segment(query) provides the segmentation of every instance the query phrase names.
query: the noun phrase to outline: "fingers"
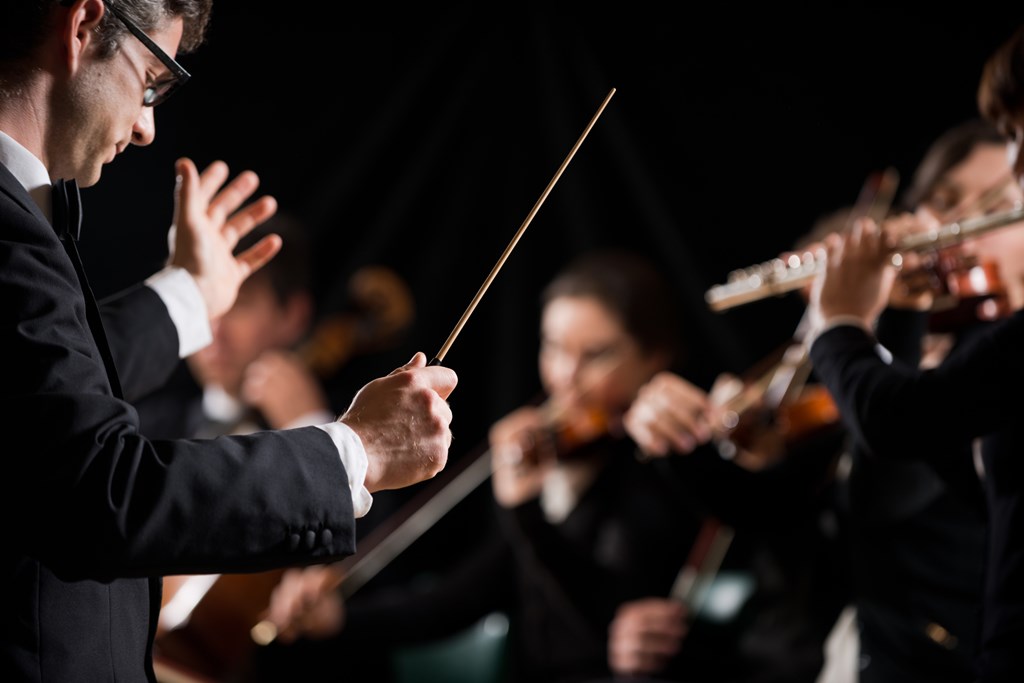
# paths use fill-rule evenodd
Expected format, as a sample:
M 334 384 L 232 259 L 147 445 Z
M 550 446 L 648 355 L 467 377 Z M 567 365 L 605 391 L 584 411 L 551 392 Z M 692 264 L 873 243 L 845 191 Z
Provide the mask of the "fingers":
M 453 419 L 453 413 L 449 404 L 444 400 L 444 396 L 439 395 L 436 388 L 434 390 L 437 396 L 434 400 L 434 404 L 431 411 L 441 419 L 446 428 L 450 425 Z M 451 435 L 449 431 L 449 441 L 448 445 L 450 446 Z
M 198 190 L 208 202 L 212 198 L 227 179 L 229 175 L 229 169 L 226 163 L 222 161 L 214 161 L 209 165 L 199 174 L 198 181 Z
M 193 161 L 187 158 L 180 158 L 176 163 L 176 189 L 175 224 L 181 223 L 178 218 L 188 218 L 190 223 L 194 222 L 195 216 L 183 216 L 181 212 L 194 210 L 194 207 L 208 207 L 213 196 L 228 177 L 228 167 L 224 162 L 218 161 L 211 163 L 201 174 L 197 169 Z
M 260 240 L 237 256 L 236 261 L 241 269 L 241 279 L 243 280 L 269 262 L 280 250 L 283 245 L 282 239 L 277 234 L 270 234 Z
M 872 219 L 858 219 L 854 224 L 846 241 L 844 250 L 850 253 L 848 257 L 851 261 L 860 261 L 865 264 L 873 267 L 888 261 L 888 250 L 885 237 L 880 227 Z
M 653 674 L 659 672 L 673 655 L 678 651 L 687 632 L 685 607 L 677 601 L 660 598 L 653 598 L 628 602 L 621 605 L 609 629 L 609 664 L 614 671 L 621 674 Z
M 699 444 L 707 442 L 713 435 L 711 419 L 715 412 L 706 396 L 700 389 L 671 373 L 663 373 L 658 375 L 640 390 L 637 397 L 624 417 L 624 425 L 631 436 L 644 451 L 651 455 L 667 455 L 670 449 L 684 454 L 692 452 Z
M 828 256 L 828 267 L 834 268 L 841 264 L 843 259 L 843 254 L 846 242 L 843 236 L 838 234 L 831 234 L 825 238 L 825 245 Z
M 225 186 L 229 173 L 227 165 L 220 161 L 215 161 L 203 171 L 200 182 L 200 186 L 204 194 L 204 198 L 208 200 L 210 214 L 225 218 L 241 207 L 252 195 L 259 186 L 259 178 L 253 171 L 247 170 L 240 173 Z
M 426 355 L 422 352 L 416 352 L 410 361 L 404 366 L 395 370 L 391 374 L 403 371 L 415 371 L 430 388 L 442 399 L 447 399 L 457 384 L 458 378 L 455 372 L 451 369 L 440 365 L 432 366 L 426 366 Z M 446 403 L 444 407 L 446 409 L 450 419 L 450 410 Z
M 256 227 L 269 219 L 277 212 L 278 206 L 276 199 L 270 196 L 263 196 L 239 210 L 226 221 L 223 230 L 226 239 L 235 245 L 243 237 Z
M 651 414 L 635 406 L 624 416 L 623 424 L 627 431 L 644 454 L 648 456 L 657 456 L 661 457 L 669 455 L 672 449 L 671 433 L 662 428 L 657 421 L 651 419 Z M 682 453 L 689 453 L 693 446 L 686 435 L 681 435 L 674 445 Z
M 730 373 L 723 372 L 716 377 L 709 392 L 709 401 L 717 405 L 724 405 L 739 395 L 744 387 L 744 382 L 738 377 Z
M 404 365 L 397 368 L 390 373 L 391 375 L 407 370 L 418 367 L 426 367 L 426 355 L 422 352 L 417 351 L 411 359 L 411 360 Z
M 222 161 L 214 161 L 199 174 L 193 162 L 186 158 L 177 161 L 178 173 L 189 194 L 182 196 L 181 205 L 185 207 L 194 206 L 205 207 L 207 216 L 223 227 L 224 238 L 232 245 L 253 229 L 273 216 L 277 210 L 277 202 L 273 197 L 264 196 L 242 208 L 259 186 L 259 177 L 253 172 L 248 170 L 240 173 L 225 186 L 229 176 L 229 167 Z
M 175 164 L 176 179 L 175 177 L 173 225 L 176 226 L 181 223 L 181 213 L 190 205 L 190 199 L 199 192 L 199 174 L 193 162 L 187 158 L 181 158 Z

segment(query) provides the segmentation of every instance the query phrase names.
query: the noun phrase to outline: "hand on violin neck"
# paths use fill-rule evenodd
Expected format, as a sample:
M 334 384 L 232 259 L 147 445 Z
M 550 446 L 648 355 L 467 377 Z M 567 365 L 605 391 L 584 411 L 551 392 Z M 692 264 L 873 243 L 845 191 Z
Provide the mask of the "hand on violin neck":
M 614 422 L 596 406 L 571 405 L 566 410 L 550 411 L 550 402 L 540 406 L 525 406 L 511 413 L 494 424 L 490 431 L 489 438 L 492 454 L 492 482 L 496 499 L 503 507 L 513 507 L 540 496 L 550 476 L 556 473 L 583 476 L 600 468 L 604 461 L 599 455 L 605 451 L 586 447 L 607 435 Z
M 657 374 L 639 390 L 637 396 L 623 417 L 622 422 L 627 434 L 633 439 L 644 454 L 655 457 L 665 456 L 674 452 L 686 455 L 713 438 L 718 411 L 704 391 L 676 374 L 666 371 Z

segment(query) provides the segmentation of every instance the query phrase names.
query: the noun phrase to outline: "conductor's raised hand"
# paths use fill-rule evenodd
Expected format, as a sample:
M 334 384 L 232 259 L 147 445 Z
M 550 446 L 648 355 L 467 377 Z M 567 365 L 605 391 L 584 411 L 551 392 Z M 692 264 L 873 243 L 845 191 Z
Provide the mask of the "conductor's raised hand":
M 398 368 L 388 375 L 371 381 L 359 390 L 349 407 L 338 420 L 354 430 L 361 440 L 368 457 L 368 467 L 364 485 L 370 492 L 405 487 L 433 477 L 445 467 L 452 438 L 450 427 L 452 412 L 446 400 L 457 384 L 457 375 L 452 369 L 441 366 L 427 366 L 426 355 L 418 351 L 407 364 Z
M 253 171 L 243 171 L 228 183 L 229 169 L 223 161 L 214 161 L 201 174 L 190 159 L 182 158 L 176 164 L 176 180 L 174 214 L 170 243 L 170 265 L 182 267 L 192 275 L 206 304 L 209 317 L 214 320 L 231 308 L 244 281 L 277 254 L 283 244 L 279 235 L 268 235 L 238 255 L 233 253 L 240 239 L 275 214 L 278 205 L 273 197 L 265 196 L 246 204 L 259 185 L 259 179 Z

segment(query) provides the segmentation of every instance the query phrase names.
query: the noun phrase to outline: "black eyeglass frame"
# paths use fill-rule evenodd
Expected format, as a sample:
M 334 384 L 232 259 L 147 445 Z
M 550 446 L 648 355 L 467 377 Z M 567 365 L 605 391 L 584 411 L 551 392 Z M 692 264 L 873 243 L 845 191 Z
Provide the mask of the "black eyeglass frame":
M 173 80 L 166 80 L 146 88 L 143 99 L 143 106 L 155 106 L 165 101 L 178 88 L 189 80 L 191 76 L 187 71 L 152 40 L 147 34 L 126 16 L 114 5 L 107 0 L 103 0 L 105 7 L 155 56 L 165 65 L 172 74 Z

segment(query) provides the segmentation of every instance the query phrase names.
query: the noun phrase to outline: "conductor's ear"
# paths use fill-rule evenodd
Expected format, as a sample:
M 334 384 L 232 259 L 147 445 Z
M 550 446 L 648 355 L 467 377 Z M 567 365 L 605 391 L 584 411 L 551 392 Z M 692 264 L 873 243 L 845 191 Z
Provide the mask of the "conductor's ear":
M 101 21 L 106 10 L 103 0 L 60 0 L 60 6 L 68 8 L 63 17 L 59 19 L 60 40 L 66 51 L 66 59 L 69 70 L 72 74 L 78 69 L 82 55 L 95 39 L 94 31 Z

